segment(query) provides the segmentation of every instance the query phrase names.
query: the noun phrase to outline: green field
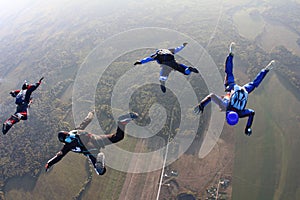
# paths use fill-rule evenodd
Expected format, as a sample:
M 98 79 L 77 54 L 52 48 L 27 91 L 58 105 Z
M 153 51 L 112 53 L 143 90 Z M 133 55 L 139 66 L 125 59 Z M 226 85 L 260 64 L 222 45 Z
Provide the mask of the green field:
M 7 188 L 6 197 L 8 199 L 16 200 L 33 199 L 51 199 L 55 200 L 66 199 L 71 199 L 78 198 L 81 191 L 85 190 L 81 196 L 84 199 L 118 199 L 123 186 L 126 175 L 127 174 L 107 167 L 108 172 L 103 176 L 97 176 L 87 159 L 83 155 L 71 153 L 64 157 L 62 161 L 57 164 L 47 173 L 42 172 L 42 173 L 35 182 L 32 177 L 25 178 L 16 180 L 14 179 L 9 180 L 7 184 L 12 187 Z M 123 142 L 120 143 L 120 147 L 124 148 L 126 146 L 128 151 L 133 151 L 136 143 L 136 139 L 126 137 Z M 25 185 L 30 183 L 32 183 L 30 188 Z
M 129 197 L 120 197 L 121 191 L 130 190 L 124 183 L 127 174 L 110 168 L 104 176 L 97 176 L 84 156 L 70 153 L 48 173 L 44 173 L 44 165 L 62 146 L 56 135 L 59 130 L 68 130 L 74 127 L 73 115 L 85 116 L 86 109 L 72 113 L 73 104 L 72 100 L 74 80 L 80 67 L 93 49 L 100 46 L 111 37 L 127 31 L 147 27 L 154 27 L 176 31 L 199 43 L 212 58 L 224 75 L 223 65 L 229 42 L 234 41 L 237 45 L 235 51 L 237 66 L 246 66 L 236 74 L 237 81 L 248 79 L 274 55 L 280 60 L 281 80 L 272 71 L 263 83 L 261 87 L 251 94 L 248 106 L 256 111 L 252 137 L 248 137 L 243 134 L 246 121 L 242 120 L 238 127 L 234 127 L 236 142 L 236 152 L 228 151 L 230 157 L 236 155 L 233 179 L 233 199 L 242 200 L 248 199 L 277 200 L 297 199 L 300 195 L 298 170 L 300 166 L 300 160 L 298 155 L 300 140 L 298 135 L 300 127 L 299 97 L 294 97 L 300 87 L 288 87 L 299 81 L 299 47 L 296 42 L 299 36 L 288 25 L 299 28 L 297 7 L 287 16 L 279 5 L 291 3 L 292 0 L 275 0 L 253 1 L 249 0 L 175 1 L 144 0 L 90 1 L 75 0 L 71 1 L 40 2 L 28 0 L 28 5 L 14 13 L 3 5 L 0 14 L 0 38 L 1 44 L 0 51 L 1 117 L 3 122 L 15 109 L 13 101 L 9 94 L 10 90 L 19 88 L 25 79 L 31 82 L 38 80 L 41 76 L 45 76 L 43 83 L 33 96 L 34 102 L 30 110 L 31 117 L 25 122 L 18 123 L 7 135 L 0 135 L 0 199 L 16 200 L 33 199 L 120 199 Z M 96 113 L 107 133 L 114 129 L 110 111 L 111 92 L 127 69 L 145 70 L 144 82 L 156 76 L 158 85 L 159 69 L 157 62 L 133 68 L 134 61 L 146 55 L 141 49 L 140 44 L 135 44 L 137 48 L 132 49 L 128 48 L 128 52 L 119 56 L 100 79 L 97 73 L 84 73 L 88 77 L 79 84 L 83 88 L 88 88 L 91 82 L 99 81 L 97 86 L 98 96 L 94 99 L 98 105 Z M 142 79 L 133 73 L 133 77 L 127 79 L 132 87 L 127 89 L 137 90 L 132 97 L 132 108 L 138 108 L 137 102 L 145 107 L 143 116 L 145 120 L 136 124 L 148 123 L 147 109 L 153 104 L 158 102 L 155 97 L 161 97 L 161 103 L 172 106 L 167 95 L 162 95 L 159 87 L 153 88 L 147 85 L 143 89 L 136 79 Z M 129 151 L 135 152 L 136 138 L 127 137 L 117 145 Z M 193 82 L 199 100 L 209 92 L 200 82 L 200 76 L 192 75 L 198 79 Z M 283 45 L 297 55 L 292 56 L 285 51 L 270 52 L 275 44 Z M 100 54 L 103 58 L 114 53 L 114 49 L 106 49 L 105 54 Z M 151 175 L 145 173 L 138 181 L 142 188 L 146 183 L 144 175 Z M 278 17 L 270 22 L 279 22 L 271 25 L 263 16 Z M 184 42 L 171 39 L 164 44 L 180 44 Z M 148 35 L 132 35 L 136 39 L 144 36 L 148 42 Z M 127 41 L 116 41 L 121 49 Z M 201 49 L 195 52 L 195 57 L 203 56 Z M 93 95 L 83 89 L 82 97 Z M 182 52 L 190 51 L 191 42 Z M 177 58 L 187 62 L 184 57 L 180 58 L 181 52 Z M 192 175 L 199 186 L 197 176 Z M 193 174 L 194 170 L 188 169 L 188 173 Z M 188 184 L 179 186 L 188 189 Z M 149 31 L 149 36 L 157 35 Z M 191 115 L 194 105 L 190 105 Z M 200 62 L 198 67 L 207 64 Z M 175 78 L 172 73 L 169 80 Z M 194 190 L 194 194 L 203 192 Z M 157 70 L 150 73 L 150 68 Z M 88 129 L 93 130 L 92 123 Z M 126 100 L 119 98 L 119 102 Z M 208 171 L 215 171 L 214 167 Z M 190 123 L 195 123 L 191 118 Z M 191 163 L 185 163 L 190 167 Z
M 296 97 L 282 86 L 276 75 L 270 73 L 263 85 L 251 94 L 248 106 L 253 108 L 256 112 L 253 128 L 253 136 L 247 137 L 243 134 L 244 126 L 244 122 L 239 125 L 238 133 L 236 137 L 236 154 L 233 178 L 233 199 L 254 200 L 252 199 L 261 200 L 272 199 L 276 200 L 283 199 L 295 199 L 299 198 L 300 184 L 298 171 L 300 160 L 298 153 L 300 149 L 299 145 L 300 141 L 299 136 L 300 122 L 299 124 L 300 114 L 300 104 Z

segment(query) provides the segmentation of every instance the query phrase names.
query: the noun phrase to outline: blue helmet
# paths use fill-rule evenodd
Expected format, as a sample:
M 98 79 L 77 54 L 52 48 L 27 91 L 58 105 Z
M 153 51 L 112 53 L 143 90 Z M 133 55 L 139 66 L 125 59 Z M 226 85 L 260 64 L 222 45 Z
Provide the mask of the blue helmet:
M 237 113 L 233 111 L 230 111 L 226 113 L 226 120 L 229 125 L 233 126 L 237 124 L 239 120 L 239 117 Z

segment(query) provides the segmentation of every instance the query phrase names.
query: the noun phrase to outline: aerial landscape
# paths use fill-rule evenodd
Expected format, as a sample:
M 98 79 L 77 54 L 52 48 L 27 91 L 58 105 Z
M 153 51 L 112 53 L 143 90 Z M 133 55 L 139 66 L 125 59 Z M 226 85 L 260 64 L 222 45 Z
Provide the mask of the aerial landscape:
M 0 134 L 0 200 L 57 200 L 65 199 L 160 200 L 220 199 L 227 200 L 263 200 L 300 199 L 299 157 L 300 141 L 300 0 L 294 0 L 185 0 L 179 1 L 139 0 L 57 0 L 49 1 L 27 0 L 2 0 L 0 4 L 0 53 L 0 110 L 2 123 L 15 112 L 15 101 L 9 92 L 22 88 L 24 80 L 34 84 L 44 76 L 39 87 L 33 92 L 28 119 L 15 124 L 6 135 Z M 110 134 L 116 130 L 118 117 L 129 112 L 137 112 L 139 117 L 126 126 L 124 139 L 119 143 L 107 146 L 101 150 L 105 155 L 106 173 L 99 177 L 86 156 L 70 152 L 58 163 L 46 171 L 45 164 L 64 146 L 57 138 L 58 131 L 75 129 L 90 111 L 94 111 L 95 117 L 86 130 L 97 135 Z M 244 133 L 247 119 L 240 119 L 238 125 L 232 127 L 226 123 L 224 115 L 216 104 L 210 103 L 199 116 L 194 113 L 194 107 L 209 94 L 225 95 L 223 82 L 225 73 L 224 64 L 231 42 L 236 43 L 233 47 L 235 81 L 242 85 L 251 81 L 271 60 L 275 60 L 275 64 L 258 88 L 249 95 L 247 107 L 256 111 L 250 137 Z M 171 72 L 165 84 L 166 91 L 162 90 L 160 79 L 160 65 L 155 62 L 139 65 L 133 64 L 162 48 L 175 48 L 187 42 L 187 46 L 174 56 L 178 62 L 197 68 L 199 72 L 187 76 L 175 71 Z

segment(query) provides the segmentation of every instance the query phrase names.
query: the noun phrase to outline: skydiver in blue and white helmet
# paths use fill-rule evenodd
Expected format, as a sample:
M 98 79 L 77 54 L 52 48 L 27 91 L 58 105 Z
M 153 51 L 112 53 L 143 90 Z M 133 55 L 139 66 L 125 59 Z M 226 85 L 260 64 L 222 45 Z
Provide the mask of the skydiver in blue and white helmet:
M 161 85 L 161 90 L 166 93 L 165 82 L 167 81 L 168 77 L 172 70 L 178 71 L 185 75 L 189 75 L 191 72 L 198 73 L 200 72 L 194 67 L 189 67 L 183 64 L 176 62 L 174 55 L 183 49 L 187 44 L 188 43 L 183 43 L 182 45 L 175 48 L 165 49 L 159 49 L 153 54 L 141 60 L 135 62 L 134 65 L 138 65 L 147 63 L 151 61 L 157 61 L 157 63 L 161 65 L 160 78 L 159 78 Z
M 242 86 L 237 85 L 234 78 L 233 71 L 233 51 L 232 53 L 234 43 L 231 43 L 229 49 L 230 52 L 226 59 L 225 66 L 225 78 L 224 83 L 226 95 L 221 97 L 217 96 L 216 94 L 212 93 L 208 95 L 195 107 L 194 112 L 198 114 L 198 113 L 203 112 L 205 106 L 212 100 L 220 107 L 221 111 L 226 111 L 226 120 L 229 125 L 233 125 L 237 124 L 240 118 L 249 117 L 245 128 L 245 134 L 249 136 L 253 133 L 251 128 L 253 121 L 255 112 L 251 109 L 246 109 L 247 99 L 248 101 L 248 96 L 254 89 L 258 87 L 266 75 L 273 67 L 274 59 L 264 68 L 259 72 L 253 81 L 246 84 Z

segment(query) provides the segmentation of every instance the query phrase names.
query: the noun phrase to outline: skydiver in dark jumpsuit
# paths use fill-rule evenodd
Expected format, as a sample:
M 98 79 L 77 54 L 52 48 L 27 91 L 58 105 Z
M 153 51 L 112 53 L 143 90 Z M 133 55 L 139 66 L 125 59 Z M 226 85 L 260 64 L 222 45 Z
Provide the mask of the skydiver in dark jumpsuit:
M 58 138 L 60 142 L 64 143 L 63 148 L 52 158 L 46 163 L 45 168 L 47 172 L 51 166 L 52 166 L 61 160 L 67 153 L 71 151 L 76 153 L 80 153 L 84 155 L 89 159 L 98 175 L 102 175 L 106 172 L 105 163 L 104 161 L 105 157 L 101 151 L 99 154 L 99 150 L 107 145 L 119 142 L 124 138 L 124 132 L 126 124 L 133 120 L 138 118 L 138 114 L 132 112 L 128 114 L 120 116 L 118 120 L 118 127 L 115 133 L 104 135 L 97 135 L 84 131 L 87 125 L 92 121 L 94 113 L 90 112 L 83 122 L 76 129 L 69 132 L 65 131 L 60 131 L 58 134 Z
M 34 84 L 29 84 L 26 80 L 24 83 L 21 90 L 15 90 L 10 92 L 11 96 L 16 98 L 15 102 L 16 104 L 16 112 L 3 123 L 3 127 L 2 130 L 3 134 L 6 134 L 12 126 L 21 120 L 27 120 L 28 113 L 28 109 L 30 105 L 31 101 L 31 96 L 32 92 L 36 90 L 39 86 L 40 85 L 42 80 L 43 80 L 43 76 L 38 82 Z
M 159 49 L 153 54 L 141 60 L 134 63 L 134 65 L 138 65 L 147 63 L 151 61 L 157 61 L 157 63 L 161 65 L 160 78 L 159 78 L 161 85 L 161 90 L 166 93 L 165 83 L 167 80 L 169 75 L 172 70 L 178 71 L 184 75 L 188 75 L 192 72 L 196 73 L 200 73 L 197 69 L 193 67 L 189 67 L 176 61 L 174 55 L 183 49 L 187 44 L 188 43 L 184 43 L 180 46 L 175 48 L 165 49 Z

